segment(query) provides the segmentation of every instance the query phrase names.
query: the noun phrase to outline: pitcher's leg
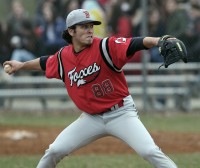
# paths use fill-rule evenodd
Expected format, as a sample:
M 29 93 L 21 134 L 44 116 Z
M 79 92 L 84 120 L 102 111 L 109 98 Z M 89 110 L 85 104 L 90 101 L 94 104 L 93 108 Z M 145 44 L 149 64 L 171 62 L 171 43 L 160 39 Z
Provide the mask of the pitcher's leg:
M 102 126 L 100 122 L 99 123 L 93 120 L 95 119 L 93 118 L 88 115 L 84 113 L 79 117 L 79 118 L 61 132 L 56 139 L 49 147 L 50 148 L 46 150 L 45 154 L 41 159 L 37 167 L 38 168 L 55 168 L 59 161 L 64 157 L 68 155 L 73 151 L 103 136 L 104 132 L 103 124 Z
M 125 142 L 131 147 L 140 155 L 145 159 L 149 161 L 156 168 L 177 168 L 177 167 L 173 161 L 166 156 L 154 142 L 151 136 L 146 129 L 138 117 L 136 112 L 132 111 L 126 111 L 126 112 L 114 121 L 111 121 L 111 122 L 107 124 L 107 128 L 110 134 L 117 137 L 121 139 Z

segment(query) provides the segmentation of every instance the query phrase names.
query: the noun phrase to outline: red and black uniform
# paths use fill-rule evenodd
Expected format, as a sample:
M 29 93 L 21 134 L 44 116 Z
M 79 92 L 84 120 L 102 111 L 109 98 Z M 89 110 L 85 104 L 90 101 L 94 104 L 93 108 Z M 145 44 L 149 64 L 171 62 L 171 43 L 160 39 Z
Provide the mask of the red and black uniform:
M 125 78 L 122 68 L 127 62 L 131 56 L 137 51 L 145 48 L 143 44 L 143 38 L 118 38 L 112 37 L 108 38 L 100 39 L 95 37 L 92 45 L 87 47 L 79 53 L 75 53 L 72 45 L 64 47 L 58 52 L 54 55 L 47 57 L 41 57 L 40 62 L 42 67 L 46 72 L 46 78 L 55 78 L 63 80 L 65 84 L 67 90 L 70 97 L 79 109 L 90 114 L 94 114 L 101 113 L 106 111 L 110 111 L 110 108 L 121 101 L 124 98 L 129 95 L 128 87 Z

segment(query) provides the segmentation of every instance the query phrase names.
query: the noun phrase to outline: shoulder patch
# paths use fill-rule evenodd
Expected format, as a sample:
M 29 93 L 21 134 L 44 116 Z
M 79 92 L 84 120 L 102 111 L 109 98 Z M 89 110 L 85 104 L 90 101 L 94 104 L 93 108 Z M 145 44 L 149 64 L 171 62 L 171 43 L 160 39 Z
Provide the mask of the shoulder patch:
M 120 37 L 121 38 L 117 38 L 115 41 L 115 43 L 119 43 L 117 44 L 121 43 L 125 43 L 126 42 L 126 38 Z

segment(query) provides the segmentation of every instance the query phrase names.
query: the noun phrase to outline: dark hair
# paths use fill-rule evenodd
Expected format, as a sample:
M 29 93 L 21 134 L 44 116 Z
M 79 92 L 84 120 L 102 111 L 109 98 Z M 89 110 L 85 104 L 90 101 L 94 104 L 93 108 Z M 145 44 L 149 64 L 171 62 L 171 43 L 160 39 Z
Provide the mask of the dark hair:
M 69 33 L 68 30 L 64 30 L 62 33 L 62 37 L 68 44 L 72 44 L 72 37 Z M 73 26 L 71 26 L 70 29 L 74 29 L 75 31 L 76 27 L 75 25 Z
M 200 5 L 196 4 L 192 4 L 192 9 L 200 10 Z

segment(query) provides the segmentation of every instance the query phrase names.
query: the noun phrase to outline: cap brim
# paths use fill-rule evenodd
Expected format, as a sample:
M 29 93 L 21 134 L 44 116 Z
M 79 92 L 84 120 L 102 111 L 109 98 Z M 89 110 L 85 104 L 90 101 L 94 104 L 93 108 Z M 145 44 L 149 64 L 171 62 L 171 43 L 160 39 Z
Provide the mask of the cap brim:
M 92 20 L 88 20 L 86 21 L 85 21 L 77 23 L 78 24 L 82 24 L 93 23 L 95 25 L 100 25 L 102 23 L 99 21 Z

